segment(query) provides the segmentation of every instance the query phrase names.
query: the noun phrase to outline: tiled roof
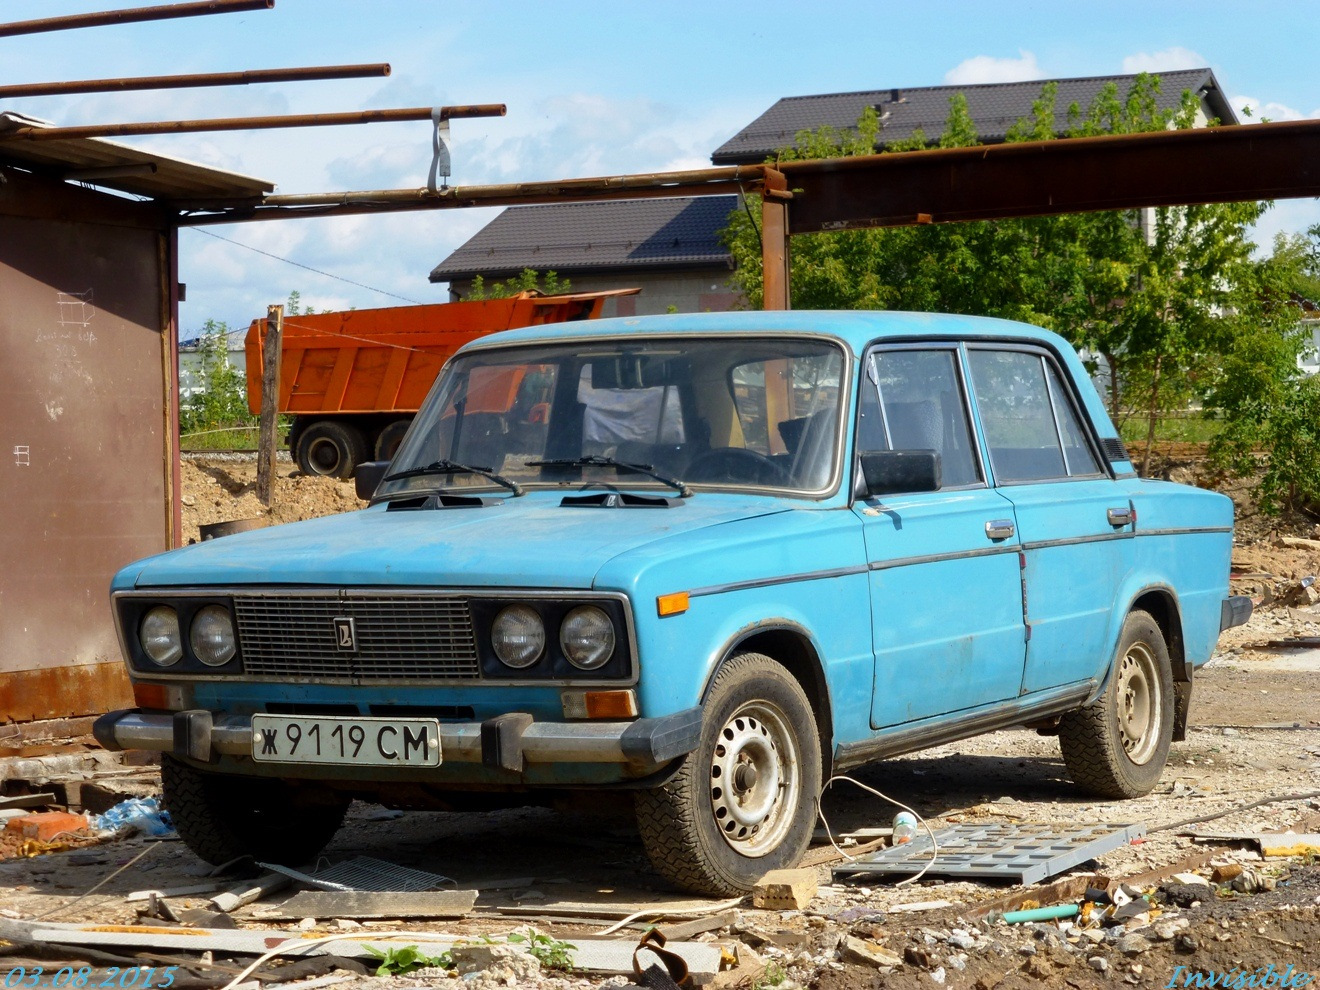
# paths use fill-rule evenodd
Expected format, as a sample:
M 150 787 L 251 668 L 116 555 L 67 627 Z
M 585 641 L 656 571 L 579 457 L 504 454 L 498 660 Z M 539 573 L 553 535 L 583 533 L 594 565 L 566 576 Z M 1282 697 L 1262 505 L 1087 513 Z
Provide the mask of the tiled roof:
M 555 204 L 509 208 L 438 265 L 429 275 L 432 283 L 471 277 L 502 278 L 529 269 L 559 273 L 675 267 L 730 267 L 729 251 L 718 241 L 717 232 L 727 226 L 729 214 L 737 207 L 737 196 L 719 196 Z
M 1025 82 L 910 88 L 783 98 L 714 152 L 712 162 L 717 165 L 759 163 L 783 148 L 792 145 L 797 132 L 829 125 L 840 129 L 853 127 L 866 107 L 875 106 L 883 116 L 880 144 L 906 139 L 919 127 L 932 142 L 944 131 L 951 95 L 963 93 L 982 143 L 1002 142 L 1008 129 L 1021 118 L 1027 117 L 1047 80 Z M 1238 121 L 1209 68 L 1159 73 L 1161 109 L 1176 107 L 1184 90 L 1201 93 L 1211 115 L 1226 124 Z M 1052 80 L 1058 84 L 1055 129 L 1061 133 L 1067 126 L 1067 110 L 1074 102 L 1084 110 L 1107 83 L 1115 83 L 1122 98 L 1137 76 L 1116 75 Z

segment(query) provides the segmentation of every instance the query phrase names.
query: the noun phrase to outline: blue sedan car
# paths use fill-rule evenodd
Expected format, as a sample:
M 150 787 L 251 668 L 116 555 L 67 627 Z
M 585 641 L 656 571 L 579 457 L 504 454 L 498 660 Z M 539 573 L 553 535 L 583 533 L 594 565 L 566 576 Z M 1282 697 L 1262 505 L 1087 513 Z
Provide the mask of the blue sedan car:
M 1149 793 L 1186 725 L 1195 669 L 1209 659 L 1221 629 L 1247 620 L 1250 601 L 1227 594 L 1233 507 L 1223 495 L 1138 477 L 1076 354 L 1060 337 L 1031 326 L 990 319 L 901 313 L 751 312 L 599 321 L 497 333 L 465 347 L 445 368 L 391 463 L 359 469 L 365 510 L 223 538 L 126 566 L 113 582 L 113 608 L 139 708 L 103 716 L 96 732 L 107 747 L 160 750 L 166 802 L 187 845 L 213 864 L 247 853 L 292 864 L 310 859 L 331 839 L 353 797 L 404 807 L 477 808 L 613 789 L 633 795 L 641 836 L 656 870 L 681 888 L 715 895 L 746 892 L 765 871 L 794 864 L 811 839 L 816 795 L 830 772 L 1024 722 L 1057 733 L 1069 773 L 1084 790 L 1113 799 Z

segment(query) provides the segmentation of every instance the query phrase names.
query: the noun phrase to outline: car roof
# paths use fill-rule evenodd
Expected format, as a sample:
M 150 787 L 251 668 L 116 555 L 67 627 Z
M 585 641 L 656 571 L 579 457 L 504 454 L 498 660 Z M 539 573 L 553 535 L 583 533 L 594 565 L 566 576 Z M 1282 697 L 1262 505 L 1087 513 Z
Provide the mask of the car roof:
M 873 340 L 889 338 L 967 338 L 1028 340 L 1057 350 L 1066 343 L 1052 332 L 1028 324 L 996 318 L 930 313 L 887 311 L 747 311 L 629 317 L 542 325 L 495 333 L 465 346 L 462 350 L 506 344 L 628 335 L 706 335 L 765 332 L 827 335 L 838 339 L 859 356 Z

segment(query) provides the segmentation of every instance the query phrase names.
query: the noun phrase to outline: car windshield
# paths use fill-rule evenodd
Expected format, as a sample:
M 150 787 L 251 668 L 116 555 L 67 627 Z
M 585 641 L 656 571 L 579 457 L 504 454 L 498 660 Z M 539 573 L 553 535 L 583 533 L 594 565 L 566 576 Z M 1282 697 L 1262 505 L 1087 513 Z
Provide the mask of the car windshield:
M 655 488 L 686 495 L 702 489 L 770 488 L 801 495 L 824 493 L 833 486 L 838 458 L 843 351 L 838 345 L 816 338 L 769 337 L 576 339 L 550 344 L 476 350 L 451 360 L 415 419 L 378 494 L 386 497 L 437 490 L 556 487 Z

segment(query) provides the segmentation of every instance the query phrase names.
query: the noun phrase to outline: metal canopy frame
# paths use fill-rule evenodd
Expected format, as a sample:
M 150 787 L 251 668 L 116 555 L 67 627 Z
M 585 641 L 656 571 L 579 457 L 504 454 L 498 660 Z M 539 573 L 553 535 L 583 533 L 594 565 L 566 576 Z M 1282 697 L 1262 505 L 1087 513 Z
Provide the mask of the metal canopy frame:
M 788 308 L 789 238 L 794 235 L 854 229 L 1223 202 L 1320 196 L 1320 121 L 1310 120 L 871 155 L 847 158 L 514 184 L 263 196 L 242 201 L 180 200 L 164 204 L 178 211 L 181 226 L 260 220 L 577 201 L 749 193 L 762 196 L 762 238 L 766 309 Z

